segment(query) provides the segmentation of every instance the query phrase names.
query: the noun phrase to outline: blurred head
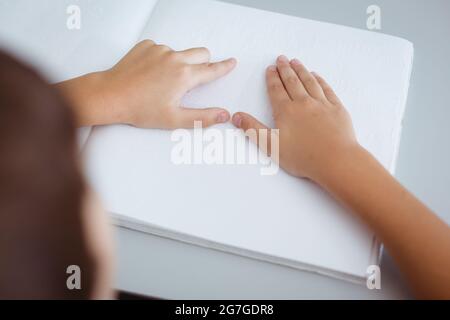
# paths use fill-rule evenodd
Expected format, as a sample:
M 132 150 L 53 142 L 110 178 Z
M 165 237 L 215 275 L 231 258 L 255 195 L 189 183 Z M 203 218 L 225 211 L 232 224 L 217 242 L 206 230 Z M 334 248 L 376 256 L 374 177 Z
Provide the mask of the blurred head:
M 0 298 L 15 299 L 78 299 L 111 297 L 111 253 L 107 222 L 103 211 L 87 188 L 81 173 L 76 140 L 76 130 L 71 110 L 64 99 L 34 71 L 0 51 Z M 69 266 L 79 266 L 81 289 L 68 290 L 67 280 L 75 272 Z

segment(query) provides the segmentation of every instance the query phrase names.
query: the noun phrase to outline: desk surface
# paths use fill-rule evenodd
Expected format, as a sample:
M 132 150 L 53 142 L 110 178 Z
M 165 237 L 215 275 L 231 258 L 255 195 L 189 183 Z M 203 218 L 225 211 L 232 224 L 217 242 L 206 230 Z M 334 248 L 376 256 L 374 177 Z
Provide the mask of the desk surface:
M 118 263 L 119 270 L 117 284 L 118 289 L 165 298 L 193 299 L 197 298 L 224 299 L 375 299 L 402 299 L 411 297 L 389 255 L 384 255 L 382 265 L 382 290 L 370 291 L 364 287 L 325 277 L 284 267 L 194 246 L 133 231 L 119 228 L 117 233 Z M 447 141 L 450 137 L 450 91 L 447 87 L 450 83 L 450 43 L 449 39 L 450 25 L 450 2 L 446 0 L 377 0 L 376 4 L 381 7 L 382 21 L 382 32 L 403 37 L 413 42 L 415 46 L 415 61 L 398 165 L 397 178 L 450 224 L 450 210 L 449 190 L 450 184 L 450 145 Z M 230 2 L 283 13 L 360 28 L 366 28 L 366 8 L 374 2 L 370 0 L 322 0 L 318 1 L 302 0 L 226 0 Z

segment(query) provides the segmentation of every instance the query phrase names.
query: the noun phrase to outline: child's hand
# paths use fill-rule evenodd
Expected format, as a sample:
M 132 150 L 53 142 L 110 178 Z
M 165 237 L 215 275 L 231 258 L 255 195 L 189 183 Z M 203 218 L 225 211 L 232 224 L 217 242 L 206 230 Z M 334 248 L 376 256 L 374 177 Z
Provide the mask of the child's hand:
M 215 63 L 210 63 L 210 54 L 206 48 L 197 48 L 176 52 L 165 46 L 157 45 L 152 41 L 146 40 L 136 45 L 119 63 L 110 70 L 96 73 L 62 83 L 58 85 L 73 102 L 78 118 L 79 125 L 98 125 L 120 123 L 128 124 L 144 128 L 172 129 L 179 128 L 190 128 L 194 126 L 194 121 L 202 121 L 205 127 L 229 121 L 230 117 L 229 112 L 221 108 L 199 109 L 189 109 L 181 106 L 182 98 L 187 92 L 195 87 L 215 80 L 229 73 L 236 65 L 236 59 L 230 59 Z
M 210 63 L 210 54 L 206 48 L 196 48 L 180 52 L 176 52 L 165 46 L 157 45 L 152 41 L 147 40 L 140 43 L 132 50 L 113 68 L 105 73 L 105 100 L 123 115 L 124 122 L 138 127 L 168 129 L 182 128 L 190 128 L 194 126 L 194 121 L 202 121 L 205 127 L 229 121 L 230 115 L 226 110 L 217 108 L 200 110 L 196 109 L 186 109 L 181 106 L 181 100 L 186 93 L 195 87 L 215 80 L 229 73 L 236 66 L 236 61 L 232 59 L 216 63 Z
M 292 175 L 311 179 L 317 182 L 325 175 L 325 171 L 329 170 L 333 163 L 352 150 L 359 148 L 349 115 L 340 101 L 328 84 L 319 76 L 311 73 L 297 60 L 289 61 L 285 56 L 278 57 L 277 66 L 270 66 L 267 71 L 267 81 L 268 91 L 273 110 L 273 114 L 276 126 L 279 130 L 280 140 L 280 165 Z M 233 122 L 236 126 L 245 130 L 252 129 L 267 129 L 267 127 L 251 116 L 243 113 L 238 113 L 233 116 Z

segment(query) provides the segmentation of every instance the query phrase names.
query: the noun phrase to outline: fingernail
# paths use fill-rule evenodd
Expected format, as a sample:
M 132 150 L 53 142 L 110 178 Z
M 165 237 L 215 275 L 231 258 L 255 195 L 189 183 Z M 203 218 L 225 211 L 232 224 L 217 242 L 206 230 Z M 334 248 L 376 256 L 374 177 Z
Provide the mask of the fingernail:
M 233 117 L 232 121 L 234 125 L 238 128 L 241 128 L 242 122 L 242 117 L 240 115 L 236 114 Z
M 284 55 L 280 55 L 282 56 L 278 56 L 280 57 L 278 58 L 280 62 L 286 63 L 290 63 L 289 62 L 288 58 Z
M 277 67 L 273 65 L 269 66 L 267 70 L 271 72 L 276 72 L 277 71 Z
M 217 117 L 216 122 L 219 123 L 225 123 L 229 121 L 229 114 L 226 112 L 221 112 Z
M 301 64 L 300 60 L 296 59 L 292 59 L 294 60 L 291 60 L 291 63 L 295 65 L 300 65 Z

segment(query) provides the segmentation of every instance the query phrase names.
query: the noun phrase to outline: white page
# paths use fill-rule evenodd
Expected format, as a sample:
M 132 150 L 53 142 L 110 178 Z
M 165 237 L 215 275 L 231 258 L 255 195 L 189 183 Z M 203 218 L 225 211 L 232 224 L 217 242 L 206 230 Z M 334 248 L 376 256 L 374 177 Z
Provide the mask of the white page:
M 368 265 L 374 262 L 374 236 L 367 228 L 318 187 L 310 182 L 293 178 L 282 172 L 273 177 L 261 176 L 258 166 L 174 166 L 170 160 L 172 144 L 169 132 L 135 129 L 124 125 L 96 129 L 88 144 L 86 151 L 87 167 L 92 183 L 100 193 L 109 211 L 117 214 L 125 225 L 216 248 L 324 273 L 364 277 Z M 328 80 L 351 112 L 360 142 L 368 149 L 388 168 L 393 172 L 401 125 L 401 120 L 406 102 L 413 50 L 410 42 L 389 36 L 206 0 L 189 1 L 172 0 L 158 2 L 143 36 L 178 50 L 204 45 L 210 49 L 215 60 L 235 56 L 239 61 L 239 66 L 232 74 L 221 80 L 191 92 L 184 101 L 186 106 L 225 106 L 232 112 L 243 111 L 250 112 L 268 124 L 273 123 L 265 88 L 265 67 L 273 63 L 279 54 L 297 57 Z M 218 128 L 231 128 L 230 124 Z
M 57 82 L 95 71 L 107 69 L 113 66 L 136 42 L 146 24 L 157 0 L 134 0 L 130 2 L 126 2 L 119 0 L 57 0 L 0 0 L 0 47 L 12 52 L 31 63 L 46 75 L 53 82 Z M 81 25 L 79 30 L 68 30 L 67 21 L 70 16 L 66 10 L 72 5 L 77 5 L 80 10 Z M 89 130 L 83 130 L 82 141 L 86 138 Z

